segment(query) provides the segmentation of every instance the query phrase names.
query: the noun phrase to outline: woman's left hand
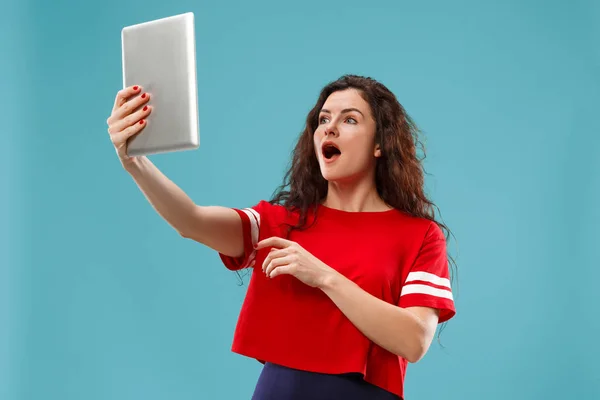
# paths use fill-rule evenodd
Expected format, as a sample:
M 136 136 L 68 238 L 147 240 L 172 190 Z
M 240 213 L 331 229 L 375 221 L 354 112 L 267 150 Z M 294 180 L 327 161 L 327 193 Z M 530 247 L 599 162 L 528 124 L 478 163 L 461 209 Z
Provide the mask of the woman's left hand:
M 299 245 L 298 243 L 278 237 L 270 237 L 259 242 L 256 247 L 257 250 L 263 248 L 272 247 L 272 249 L 263 262 L 262 269 L 269 278 L 284 274 L 292 275 L 307 285 L 320 288 L 324 286 L 327 278 L 335 274 L 335 270 L 328 266 Z

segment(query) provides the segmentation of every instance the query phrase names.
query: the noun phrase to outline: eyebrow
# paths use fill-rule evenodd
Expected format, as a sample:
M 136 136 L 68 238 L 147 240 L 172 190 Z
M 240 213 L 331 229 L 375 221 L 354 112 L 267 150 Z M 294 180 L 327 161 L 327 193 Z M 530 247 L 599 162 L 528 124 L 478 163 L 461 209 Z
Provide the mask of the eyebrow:
M 361 111 L 356 108 L 346 108 L 341 111 L 342 114 L 348 113 L 354 111 L 358 112 L 359 113 L 364 117 L 364 115 Z M 331 114 L 331 113 L 329 110 L 325 109 L 321 109 L 321 112 Z

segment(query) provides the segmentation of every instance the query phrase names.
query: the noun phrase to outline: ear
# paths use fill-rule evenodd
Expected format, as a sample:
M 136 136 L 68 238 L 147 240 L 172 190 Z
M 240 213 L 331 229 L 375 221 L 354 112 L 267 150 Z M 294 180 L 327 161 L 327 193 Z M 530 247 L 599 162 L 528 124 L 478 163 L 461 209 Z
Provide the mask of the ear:
M 381 148 L 379 144 L 376 144 L 375 147 L 374 152 L 374 156 L 377 158 L 381 157 Z

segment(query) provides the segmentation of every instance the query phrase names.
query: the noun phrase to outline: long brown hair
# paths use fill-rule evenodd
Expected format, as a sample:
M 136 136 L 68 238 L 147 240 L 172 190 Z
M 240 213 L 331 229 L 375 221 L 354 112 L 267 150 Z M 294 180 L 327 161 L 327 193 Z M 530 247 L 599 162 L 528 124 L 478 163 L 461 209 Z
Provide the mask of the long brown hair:
M 376 123 L 376 141 L 380 146 L 382 155 L 377 159 L 375 179 L 378 194 L 386 203 L 396 209 L 415 217 L 423 218 L 436 222 L 447 238 L 452 234 L 447 226 L 436 219 L 434 210 L 439 210 L 427 196 L 424 189 L 424 169 L 421 161 L 425 158 L 425 149 L 420 139 L 421 132 L 392 92 L 381 83 L 371 78 L 352 75 L 345 75 L 325 86 L 321 91 L 316 103 L 307 116 L 305 126 L 294 149 L 290 167 L 284 177 L 283 183 L 276 191 L 270 201 L 273 204 L 281 204 L 289 210 L 298 210 L 300 215 L 298 224 L 289 230 L 306 228 L 308 210 L 319 206 L 327 194 L 328 184 L 321 174 L 313 143 L 313 135 L 318 126 L 319 113 L 328 97 L 335 92 L 353 88 L 359 91 L 364 99 L 369 104 Z M 452 257 L 448 256 L 451 267 L 457 266 Z M 422 155 L 417 155 L 420 148 Z

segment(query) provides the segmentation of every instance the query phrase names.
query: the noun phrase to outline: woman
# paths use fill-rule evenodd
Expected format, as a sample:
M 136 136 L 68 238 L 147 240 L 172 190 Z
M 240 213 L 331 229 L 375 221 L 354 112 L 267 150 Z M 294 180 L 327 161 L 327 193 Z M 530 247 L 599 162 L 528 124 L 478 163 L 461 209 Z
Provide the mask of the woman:
M 126 88 L 117 94 L 114 108 L 108 122 L 110 135 L 122 164 L 160 215 L 184 237 L 197 241 L 217 251 L 226 267 L 232 270 L 250 268 L 254 270 L 236 328 L 232 351 L 260 360 L 264 365 L 252 399 L 361 399 L 402 399 L 406 366 L 422 358 L 431 344 L 437 325 L 450 319 L 455 313 L 450 281 L 443 224 L 436 222 L 431 203 L 424 194 L 422 168 L 416 153 L 417 130 L 394 95 L 382 84 L 367 77 L 344 76 L 324 88 L 306 120 L 306 126 L 293 152 L 293 162 L 283 185 L 273 199 L 245 209 L 197 205 L 145 157 L 126 156 L 126 140 L 141 131 L 152 111 L 151 95 L 138 86 Z

